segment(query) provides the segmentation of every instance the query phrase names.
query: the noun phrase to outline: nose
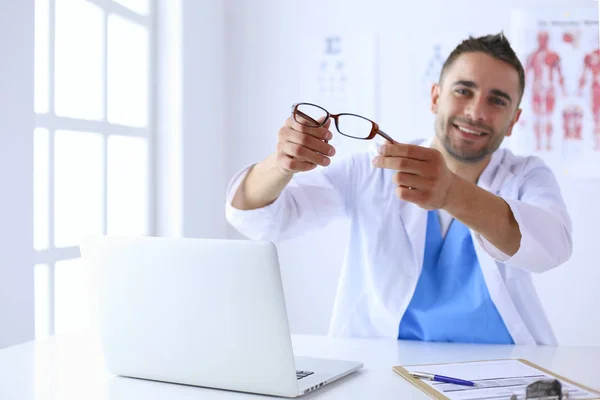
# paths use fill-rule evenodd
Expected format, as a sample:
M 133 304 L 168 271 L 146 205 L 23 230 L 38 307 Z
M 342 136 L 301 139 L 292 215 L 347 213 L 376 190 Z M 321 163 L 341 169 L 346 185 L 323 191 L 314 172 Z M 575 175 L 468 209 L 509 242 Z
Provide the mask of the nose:
M 486 106 L 485 99 L 481 96 L 473 96 L 467 104 L 465 111 L 465 115 L 469 118 L 476 123 L 485 123 L 487 118 L 486 111 Z

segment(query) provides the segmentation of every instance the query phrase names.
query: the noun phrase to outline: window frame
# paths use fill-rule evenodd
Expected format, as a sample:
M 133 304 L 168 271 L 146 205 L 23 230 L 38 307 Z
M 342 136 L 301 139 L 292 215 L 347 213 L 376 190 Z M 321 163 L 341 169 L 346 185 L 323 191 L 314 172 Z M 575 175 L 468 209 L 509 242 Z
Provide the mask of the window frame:
M 38 320 L 38 313 L 43 312 L 48 322 L 47 332 L 40 332 L 36 326 L 35 333 L 36 339 L 52 336 L 56 333 L 55 302 L 56 295 L 55 288 L 56 263 L 61 261 L 75 259 L 80 257 L 78 246 L 56 248 L 54 239 L 55 225 L 54 213 L 55 181 L 54 167 L 56 131 L 63 130 L 100 133 L 103 140 L 102 151 L 103 165 L 102 200 L 103 204 L 102 233 L 107 234 L 108 198 L 108 137 L 113 135 L 141 138 L 147 139 L 147 205 L 146 226 L 148 235 L 153 235 L 156 229 L 155 212 L 155 151 L 156 67 L 157 35 L 156 22 L 157 0 L 149 0 L 149 11 L 147 15 L 141 15 L 112 0 L 84 0 L 97 6 L 103 10 L 103 35 L 104 43 L 102 52 L 103 74 L 103 107 L 101 120 L 89 120 L 59 116 L 55 112 L 55 78 L 56 0 L 47 0 L 49 5 L 48 38 L 48 83 L 47 98 L 48 110 L 44 113 L 35 112 L 34 129 L 42 128 L 48 131 L 48 165 L 47 177 L 48 183 L 47 226 L 48 248 L 40 250 L 34 248 L 34 265 L 47 265 L 48 271 L 47 306 L 45 310 L 34 310 L 35 320 Z M 108 21 L 111 14 L 117 15 L 146 29 L 148 33 L 148 86 L 147 112 L 148 118 L 146 127 L 132 127 L 108 122 L 107 115 L 108 98 L 107 94 L 108 82 L 107 78 L 108 64 Z M 38 60 L 45 63 L 47 60 Z

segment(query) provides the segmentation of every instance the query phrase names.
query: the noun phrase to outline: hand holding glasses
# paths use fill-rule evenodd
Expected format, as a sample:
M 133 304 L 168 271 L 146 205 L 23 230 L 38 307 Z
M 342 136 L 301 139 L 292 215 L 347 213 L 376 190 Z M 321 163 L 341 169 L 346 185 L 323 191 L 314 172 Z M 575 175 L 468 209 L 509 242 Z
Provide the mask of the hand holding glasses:
M 354 114 L 331 114 L 323 108 L 317 105 L 309 103 L 297 103 L 292 106 L 292 115 L 286 122 L 285 126 L 280 129 L 276 156 L 278 165 L 285 174 L 313 170 L 317 165 L 326 166 L 330 164 L 330 157 L 335 154 L 335 149 L 327 143 L 333 136 L 329 128 L 333 119 L 337 131 L 344 136 L 356 139 L 368 140 L 380 135 L 391 142 L 395 143 L 392 138 L 379 129 L 376 123 L 364 117 Z

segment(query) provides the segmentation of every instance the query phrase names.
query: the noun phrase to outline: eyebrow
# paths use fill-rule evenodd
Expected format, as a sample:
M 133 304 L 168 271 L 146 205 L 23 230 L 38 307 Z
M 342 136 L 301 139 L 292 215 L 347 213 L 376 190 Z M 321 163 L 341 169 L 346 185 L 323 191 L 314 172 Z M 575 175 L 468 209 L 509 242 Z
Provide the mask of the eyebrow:
M 471 88 L 477 88 L 477 84 L 475 82 L 466 80 L 460 80 L 455 82 L 452 86 L 456 86 L 459 85 Z M 501 97 L 507 100 L 512 104 L 512 100 L 510 96 L 505 92 L 498 89 L 491 89 L 491 93 L 499 97 Z

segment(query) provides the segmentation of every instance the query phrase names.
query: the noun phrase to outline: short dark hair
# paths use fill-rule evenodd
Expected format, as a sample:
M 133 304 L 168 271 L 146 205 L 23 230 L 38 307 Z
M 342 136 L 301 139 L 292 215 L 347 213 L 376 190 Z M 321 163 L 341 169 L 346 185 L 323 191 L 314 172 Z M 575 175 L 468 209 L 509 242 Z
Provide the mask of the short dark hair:
M 484 53 L 492 57 L 505 62 L 511 65 L 518 71 L 520 87 L 519 100 L 523 96 L 525 85 L 525 74 L 524 69 L 521 63 L 504 34 L 502 32 L 494 35 L 489 35 L 478 37 L 469 36 L 469 38 L 461 42 L 451 53 L 446 60 L 442 68 L 440 76 L 440 84 L 445 72 L 454 62 L 459 56 L 465 53 L 478 52 Z

